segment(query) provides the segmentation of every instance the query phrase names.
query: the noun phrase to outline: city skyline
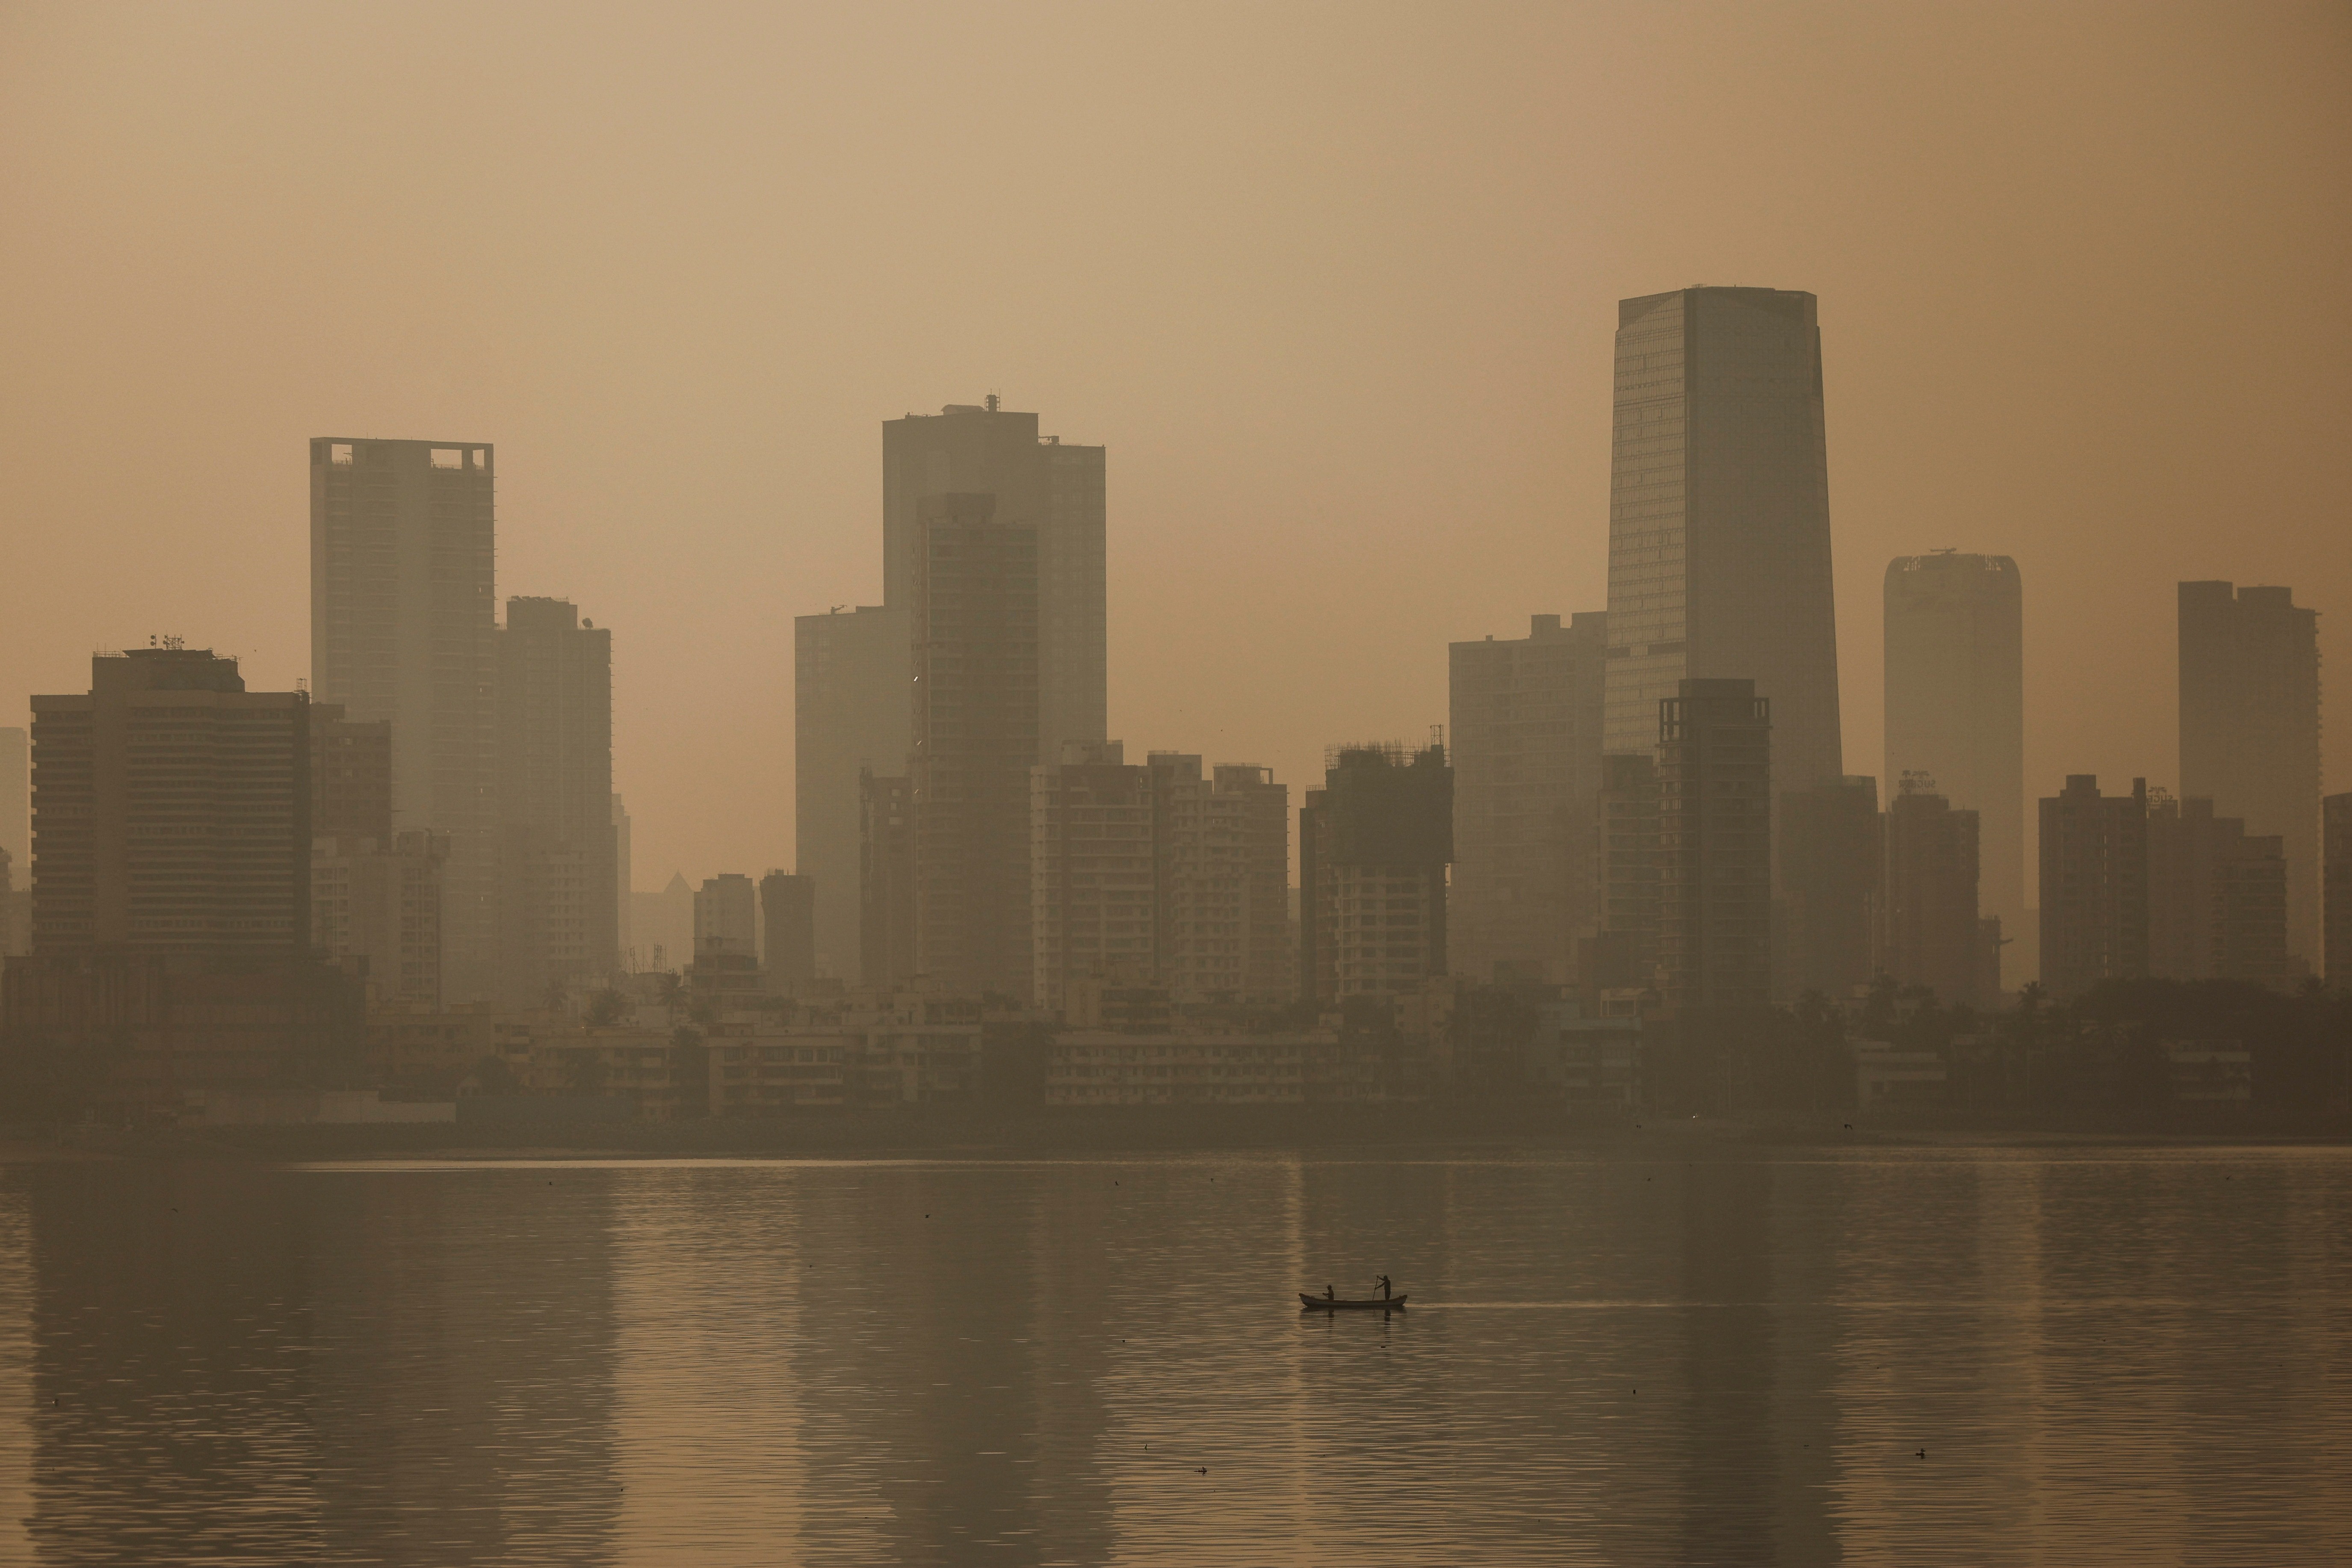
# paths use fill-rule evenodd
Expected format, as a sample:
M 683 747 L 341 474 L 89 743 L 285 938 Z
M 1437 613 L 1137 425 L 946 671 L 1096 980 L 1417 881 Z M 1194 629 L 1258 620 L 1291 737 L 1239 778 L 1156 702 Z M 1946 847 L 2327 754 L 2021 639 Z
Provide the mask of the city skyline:
M 2285 584 L 2324 612 L 2352 596 L 2340 521 L 2352 468 L 2322 415 L 2347 399 L 2347 310 L 2312 259 L 2347 248 L 2347 108 L 2310 89 L 2346 58 L 2343 28 L 2298 15 L 2255 32 L 2175 14 L 2131 28 L 2132 72 L 2108 72 L 2113 30 L 2086 14 L 1989 20 L 1828 30 L 1789 65 L 1805 117 L 1736 62 L 1764 36 L 1751 18 L 1702 29 L 1625 11 L 1575 24 L 1528 11 L 1483 37 L 1410 17 L 1340 47 L 1297 17 L 1269 18 L 1238 76 L 1219 31 L 1099 17 L 1082 31 L 1108 120 L 1040 91 L 999 126 L 1066 165 L 1090 221 L 1062 216 L 1062 181 L 977 179 L 996 156 L 955 132 L 946 84 L 982 58 L 1029 87 L 1066 81 L 1074 59 L 1045 21 L 950 22 L 887 54 L 913 108 L 887 114 L 855 70 L 733 126 L 706 110 L 656 124 L 632 100 L 600 122 L 559 84 L 641 65 L 657 83 L 711 78 L 716 101 L 788 47 L 779 32 L 589 20 L 557 36 L 494 17 L 467 81 L 499 58 L 540 61 L 510 99 L 551 134 L 503 143 L 454 84 L 436 77 L 419 114 L 388 113 L 374 79 L 350 86 L 359 112 L 315 121 L 312 59 L 358 47 L 347 18 L 210 31 L 179 17 L 121 36 L 61 13 L 20 22 L 18 58 L 102 61 L 107 68 L 8 78 L 1 170 L 28 227 L 109 237 L 105 268 L 33 247 L 10 257 L 12 356 L 44 394 L 0 431 L 22 555 L 0 631 L 0 664 L 17 690 L 72 690 L 89 648 L 170 633 L 237 655 L 260 689 L 307 677 L 299 490 L 287 455 L 320 430 L 498 443 L 501 584 L 573 600 L 615 631 L 616 786 L 631 799 L 637 888 L 795 862 L 790 813 L 762 809 L 792 773 L 790 729 L 733 722 L 791 702 L 792 652 L 782 637 L 743 646 L 764 617 L 880 602 L 874 422 L 996 394 L 1118 455 L 1109 500 L 1109 730 L 1134 743 L 1251 761 L 1306 781 L 1335 737 L 1413 734 L 1444 716 L 1445 669 L 1428 650 L 1604 604 L 1609 348 L 1618 300 L 1700 281 L 1803 288 L 1823 300 L 1844 746 L 1856 773 L 1879 757 L 1879 579 L 1888 560 L 1944 548 L 2012 556 L 2035 584 L 2028 662 L 2026 739 L 2029 800 L 2079 771 L 2172 783 L 2171 605 L 2177 581 Z M 226 182 L 194 207 L 173 196 L 176 163 L 68 155 L 137 103 Z M 1664 47 L 1708 112 L 1639 145 L 1613 130 L 1662 86 Z M 821 179 L 799 152 L 826 115 L 867 150 Z M 984 253 L 942 269 L 925 234 L 941 210 L 968 224 Z M 1402 121 L 1365 89 L 1412 61 L 1426 95 Z M 863 19 L 803 44 L 808 66 L 864 56 Z M 1882 81 L 1932 67 L 1953 89 L 1895 103 Z M 1912 162 L 1872 151 L 1887 114 L 1915 128 Z M 2322 615 L 2323 660 L 2352 661 L 2345 616 Z M 737 189 L 802 192 L 789 225 Z M 2352 779 L 2352 731 L 2335 727 L 2327 776 Z M 1300 668 L 1302 623 L 1328 626 L 1329 656 Z M 595 158 L 658 177 L 580 183 Z M 1536 105 L 1507 129 L 1481 106 L 1498 98 Z M 860 194 L 893 178 L 910 197 L 877 211 Z M 371 42 L 423 63 L 425 37 Z M 2056 367 L 2018 377 L 2019 343 Z M 1180 192 L 1174 226 L 1144 190 Z M 1157 650 L 1197 654 L 1171 677 Z

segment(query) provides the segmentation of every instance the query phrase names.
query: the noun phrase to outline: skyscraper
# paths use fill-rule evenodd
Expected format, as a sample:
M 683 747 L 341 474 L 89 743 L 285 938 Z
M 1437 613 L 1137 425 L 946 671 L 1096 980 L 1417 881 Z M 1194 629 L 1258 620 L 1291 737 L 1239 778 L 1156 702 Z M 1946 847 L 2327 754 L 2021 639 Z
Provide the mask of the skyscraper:
M 897 988 L 916 974 L 914 831 L 910 784 L 904 775 L 878 776 L 867 769 L 860 773 L 860 915 L 859 971 L 862 985 L 877 990 Z
M 1046 1009 L 1062 1008 L 1071 982 L 1092 979 L 1145 986 L 1159 982 L 1152 768 L 1125 763 L 1120 742 L 1096 745 L 1066 747 L 1059 763 L 1034 766 L 1031 774 L 1031 919 L 1034 1005 Z
M 908 607 L 866 606 L 795 618 L 795 813 L 797 868 L 814 882 L 815 961 L 819 973 L 852 980 L 861 979 L 860 847 L 860 774 L 903 778 L 912 743 L 911 616 Z M 884 984 L 881 976 L 862 975 L 865 984 Z
M 11 857 L 20 878 L 29 874 L 31 854 L 30 743 L 27 731 L 22 728 L 0 727 L 0 848 Z
M 2315 610 L 2294 606 L 2291 587 L 2234 588 L 2229 582 L 2189 582 L 2179 584 L 2180 787 L 2182 795 L 2211 798 L 2217 813 L 2243 819 L 2248 834 L 2281 837 L 2287 865 L 2287 940 L 2290 952 L 2310 963 L 2319 955 L 2320 691 Z
M 1034 523 L 999 520 L 992 495 L 951 493 L 924 498 L 919 507 L 912 607 L 915 668 L 910 782 L 915 828 L 918 967 L 936 989 L 950 994 L 1026 996 L 1034 980 L 1030 942 L 1031 769 L 1039 759 L 1038 602 L 1040 557 Z
M 1786 1001 L 1811 991 L 1836 1000 L 1868 984 L 1875 971 L 1883 889 L 1881 823 L 1875 779 L 1851 775 L 1778 795 L 1781 897 L 1776 907 L 1781 923 L 1773 935 L 1777 994 Z
M 762 957 L 771 985 L 787 992 L 805 985 L 814 978 L 814 880 L 809 877 L 772 870 L 760 879 L 762 927 Z
M 2286 985 L 2294 973 L 2286 945 L 2286 867 L 2279 836 L 2248 836 L 2241 819 L 2218 817 L 2210 799 L 2152 797 L 2147 815 L 2148 974 L 2179 980 L 2232 979 Z
M 1814 295 L 1754 288 L 1696 288 L 1621 301 L 1616 340 L 1604 748 L 1611 752 L 1649 752 L 1658 744 L 1658 702 L 1676 698 L 1685 679 L 1749 679 L 1772 711 L 1771 757 L 1778 787 L 1794 791 L 1843 777 L 1820 342 Z
M 1994 998 L 1978 994 L 1984 936 L 1979 915 L 1981 817 L 1976 811 L 1957 810 L 1916 771 L 1901 786 L 1885 813 L 1885 972 L 1904 986 L 1927 986 L 1943 1005 L 1988 1005 Z
M 1107 739 L 1106 577 L 1106 451 L 1103 447 L 1063 444 L 1058 437 L 1039 437 L 1037 414 L 1003 411 L 992 395 L 982 405 L 950 405 L 936 416 L 909 416 L 884 424 L 885 605 L 908 609 L 918 589 L 921 502 L 944 494 L 992 495 L 997 522 L 1033 528 L 1038 565 L 1036 616 L 1039 762 L 1057 759 L 1065 743 L 1097 743 Z
M 1270 769 L 1243 764 L 1217 764 L 1205 779 L 1197 753 L 1150 752 L 1158 893 L 1158 942 L 1160 979 L 1178 1005 L 1239 1002 L 1280 1003 L 1295 997 L 1296 968 L 1290 953 L 1288 787 L 1273 780 Z
M 1748 679 L 1686 679 L 1657 705 L 1659 922 L 1658 955 L 1666 1002 L 1686 1008 L 1763 1007 L 1771 998 L 1772 705 Z
M 438 1010 L 442 994 L 442 873 L 447 852 L 446 837 L 420 831 L 395 834 L 393 828 L 390 722 L 350 721 L 338 704 L 311 704 L 311 941 L 315 947 L 335 961 L 364 960 L 366 992 L 374 1000 L 425 1011 Z
M 1413 992 L 1427 978 L 1448 973 L 1445 870 L 1453 857 L 1454 780 L 1444 747 L 1437 742 L 1413 752 L 1401 743 L 1356 743 L 1328 748 L 1325 788 L 1307 792 L 1300 815 L 1301 899 L 1301 999 L 1327 1005 L 1355 996 L 1386 996 Z
M 493 447 L 482 443 L 320 438 L 310 442 L 311 548 L 311 675 L 316 697 L 343 706 L 352 721 L 392 721 L 394 827 L 445 835 L 451 843 L 444 884 L 445 993 L 453 1003 L 491 998 L 497 944 L 497 652 Z
M 582 623 L 573 605 L 559 599 L 519 597 L 509 600 L 506 626 L 498 633 L 499 835 L 501 946 L 499 980 L 503 1000 L 512 1005 L 538 1005 L 552 984 L 607 976 L 619 963 L 616 847 L 612 821 L 611 632 Z
M 47 956 L 109 948 L 201 956 L 299 958 L 310 944 L 310 702 L 301 692 L 247 692 L 234 658 L 167 646 L 94 657 L 89 694 L 32 697 L 34 779 L 33 953 Z
M 1983 913 L 1998 916 L 2011 934 L 2026 930 L 2027 893 L 2024 860 L 2021 580 L 2010 557 L 1941 552 L 1891 561 L 1885 576 L 1885 777 L 1891 792 L 1906 773 L 1924 774 L 1952 808 L 1977 812 L 1980 831 L 1980 903 Z
M 1584 612 L 1563 629 L 1559 616 L 1534 616 L 1528 637 L 1450 644 L 1450 735 L 1454 780 L 1454 861 L 1448 917 L 1449 963 L 1455 973 L 1484 982 L 1505 973 L 1559 985 L 1574 978 L 1576 942 L 1595 928 L 1592 847 L 1601 756 L 1601 727 L 1607 616 Z
M 2135 779 L 2130 795 L 2102 796 L 2094 775 L 2069 775 L 2061 795 L 2040 801 L 2039 840 L 2041 982 L 2056 999 L 2070 999 L 2104 979 L 2145 977 L 2148 963 L 2147 793 L 2145 779 Z
M 2325 947 L 2326 984 L 2339 989 L 2352 989 L 2352 792 L 2326 796 L 2324 802 L 2325 840 Z

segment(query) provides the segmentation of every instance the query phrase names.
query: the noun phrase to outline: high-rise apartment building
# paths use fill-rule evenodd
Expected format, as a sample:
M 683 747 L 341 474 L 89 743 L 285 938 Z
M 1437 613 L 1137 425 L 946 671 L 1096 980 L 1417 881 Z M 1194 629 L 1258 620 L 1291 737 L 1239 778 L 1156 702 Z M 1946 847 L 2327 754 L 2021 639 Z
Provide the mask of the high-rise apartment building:
M 2053 996 L 2063 1000 L 2080 994 L 2103 979 L 2143 977 L 2148 973 L 2147 793 L 2145 779 L 2135 779 L 2130 795 L 2103 796 L 2094 775 L 2069 775 L 2062 794 L 2040 801 L 2039 832 L 2041 983 Z
M 693 894 L 694 947 L 697 960 L 709 956 L 740 957 L 756 963 L 759 956 L 757 889 L 751 877 L 739 873 L 728 873 L 707 879 Z
M 1106 572 L 1106 451 L 1100 447 L 1065 445 L 1058 437 L 1040 437 L 1038 415 L 1003 410 L 992 395 L 982 405 L 950 405 L 936 416 L 909 416 L 884 423 L 885 605 L 901 610 L 913 605 L 921 572 L 922 502 L 953 494 L 994 496 L 996 521 L 1032 529 L 1037 561 L 1036 623 L 1038 761 L 1055 761 L 1066 743 L 1097 743 L 1107 739 Z
M 2286 946 L 2286 864 L 2279 835 L 2248 836 L 2242 819 L 2218 817 L 2210 799 L 2176 799 L 2151 794 L 2147 822 L 2148 974 L 2178 980 L 2232 979 L 2285 986 L 2296 973 Z
M 625 970 L 634 970 L 635 947 L 631 918 L 633 899 L 632 867 L 632 824 L 622 795 L 616 792 L 612 797 L 612 820 L 614 843 L 615 927 L 620 965 Z
M 621 963 L 617 926 L 618 879 L 612 820 L 611 632 L 582 622 L 573 605 L 559 599 L 518 597 L 508 602 L 507 625 L 498 633 L 498 754 L 501 997 L 510 1005 L 536 1005 L 555 985 L 608 976 Z
M 877 990 L 897 989 L 917 974 L 916 941 L 915 851 L 911 785 L 905 776 L 877 776 L 867 769 L 860 774 L 860 924 L 859 969 L 864 985 Z
M 396 835 L 393 826 L 391 722 L 352 721 L 339 704 L 312 703 L 310 714 L 311 857 L 311 945 L 338 962 L 364 961 L 366 994 L 375 1004 L 436 1011 L 442 1000 L 442 874 L 449 848 L 446 837 L 417 831 Z
M 0 956 L 19 956 L 29 952 L 31 852 L 30 742 L 26 729 L 0 726 L 0 855 L 11 868 L 5 885 L 0 885 Z
M 1038 765 L 1031 771 L 1031 937 L 1034 958 L 1033 1001 L 1043 1009 L 1063 1008 L 1072 982 L 1097 980 L 1129 985 L 1150 985 L 1159 980 L 1152 767 L 1125 763 L 1120 742 L 1065 746 L 1058 763 Z
M 1596 930 L 1592 846 L 1601 755 L 1601 731 L 1607 616 L 1585 612 L 1563 627 L 1559 616 L 1533 616 L 1528 637 L 1450 644 L 1450 736 L 1454 781 L 1454 858 L 1448 921 L 1449 964 L 1455 973 L 1481 981 L 1510 976 L 1561 985 L 1574 979 L 1577 942 Z
M 1445 871 L 1453 857 L 1454 778 L 1443 743 L 1414 752 L 1401 743 L 1347 744 L 1328 749 L 1324 789 L 1307 792 L 1300 815 L 1301 889 L 1300 955 L 1302 999 L 1328 1004 L 1360 996 L 1388 996 L 1416 991 L 1423 980 L 1449 973 Z
M 1600 930 L 1580 954 L 1580 981 L 1590 990 L 1648 989 L 1657 985 L 1658 927 L 1660 912 L 1659 804 L 1656 760 L 1649 753 L 1605 754 L 1596 811 L 1595 875 Z
M 1768 1005 L 1771 988 L 1773 704 L 1747 679 L 1685 679 L 1657 707 L 1659 914 L 1658 953 L 1665 1001 L 1683 1008 L 1749 1008 Z
M 43 956 L 117 948 L 212 957 L 299 958 L 309 947 L 311 847 L 310 702 L 301 692 L 248 692 L 234 661 L 205 650 L 163 647 L 94 657 L 89 694 L 33 696 L 33 952 Z
M 2179 584 L 2180 789 L 2184 796 L 2211 798 L 2217 812 L 2243 819 L 2249 834 L 2281 837 L 2287 866 L 2287 938 L 2290 952 L 2309 962 L 2319 949 L 2320 705 L 2316 611 L 2294 605 L 2291 587 L 2235 587 L 2228 582 L 2188 582 Z
M 950 492 L 919 502 L 912 608 L 915 669 L 910 773 L 916 836 L 918 966 L 934 988 L 949 994 L 1026 996 L 1034 979 L 1030 942 L 1030 771 L 1040 759 L 1038 649 L 1039 552 L 1034 524 L 999 519 L 992 496 Z
M 805 986 L 815 978 L 814 911 L 814 885 L 813 878 L 772 870 L 761 879 L 760 890 L 762 922 L 762 959 L 771 984 L 788 991 Z
M 1843 777 L 1820 342 L 1814 295 L 1758 288 L 1695 288 L 1621 301 L 1616 336 L 1604 749 L 1611 753 L 1650 752 L 1658 742 L 1658 702 L 1676 699 L 1684 679 L 1748 679 L 1771 709 L 1773 768 L 1780 787 L 1793 791 Z
M 1295 995 L 1297 968 L 1290 951 L 1288 786 L 1274 781 L 1269 768 L 1220 763 L 1205 777 L 1197 753 L 1150 752 L 1158 885 L 1158 945 L 1160 979 L 1176 1005 L 1286 1002 Z
M 391 726 L 388 721 L 354 721 L 339 704 L 313 702 L 310 713 L 312 816 L 313 837 L 357 837 L 388 846 L 393 837 Z
M 2024 856 L 2021 579 L 2011 558 L 1942 552 L 1891 561 L 1884 578 L 1885 770 L 1890 789 L 1907 773 L 1924 774 L 1953 808 L 1976 812 L 1980 826 L 1980 908 L 2013 932 L 2026 930 L 2027 886 Z
M 1885 820 L 1885 972 L 1903 986 L 1926 986 L 1945 1005 L 1989 1005 L 1996 999 L 1979 994 L 1984 961 L 1985 932 L 1979 918 L 1980 813 L 1954 807 L 1926 775 L 1914 771 L 1889 803 Z
M 795 618 L 795 813 L 797 868 L 815 884 L 815 960 L 819 973 L 846 979 L 861 979 L 860 847 L 860 774 L 902 778 L 912 745 L 912 611 L 905 605 L 870 606 Z M 878 976 L 862 975 L 865 984 L 880 984 Z
M 1782 1000 L 1792 1000 L 1810 991 L 1838 999 L 1868 984 L 1876 971 L 1883 889 L 1881 826 L 1875 779 L 1851 775 L 1779 795 L 1781 894 L 1777 907 L 1773 948 L 1779 977 L 1775 988 Z
M 2325 856 L 2325 978 L 2331 987 L 2352 990 L 2352 793 L 2327 795 L 2324 802 Z
M 481 443 L 320 438 L 310 442 L 312 686 L 320 701 L 341 705 L 352 721 L 392 723 L 394 828 L 445 836 L 450 846 L 444 883 L 445 992 L 455 1002 L 490 999 L 495 988 L 499 933 L 494 461 L 492 446 Z

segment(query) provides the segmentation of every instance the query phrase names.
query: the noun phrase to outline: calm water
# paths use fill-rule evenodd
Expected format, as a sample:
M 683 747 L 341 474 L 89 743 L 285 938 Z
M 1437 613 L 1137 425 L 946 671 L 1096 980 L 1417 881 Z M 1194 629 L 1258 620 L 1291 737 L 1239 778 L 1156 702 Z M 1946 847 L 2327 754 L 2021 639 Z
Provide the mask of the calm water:
M 0 1169 L 0 1561 L 34 1563 L 2309 1563 L 2352 1560 L 2352 1161 L 2347 1151 L 1756 1152 L 1658 1146 L 1654 1153 L 1380 1163 L 1273 1155 L 1013 1163 L 617 1163 L 392 1167 L 58 1166 Z M 1302 1317 L 1294 1289 L 1362 1286 L 1383 1268 L 1413 1298 L 1404 1316 Z

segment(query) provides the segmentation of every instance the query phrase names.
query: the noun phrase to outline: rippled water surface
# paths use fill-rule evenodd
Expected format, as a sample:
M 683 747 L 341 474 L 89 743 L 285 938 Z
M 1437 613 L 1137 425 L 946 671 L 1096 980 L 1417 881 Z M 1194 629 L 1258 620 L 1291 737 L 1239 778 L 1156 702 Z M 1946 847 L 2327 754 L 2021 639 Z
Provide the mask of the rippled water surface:
M 1651 1152 L 1402 1162 L 1272 1156 L 961 1163 L 592 1163 L 423 1166 L 45 1165 L 0 1170 L 0 1561 L 404 1563 L 2276 1563 L 2352 1560 L 2352 1155 L 2337 1150 L 1749 1152 L 1667 1145 Z M 1412 1298 L 1402 1315 L 1301 1315 L 1296 1289 L 1361 1289 L 1381 1269 Z

